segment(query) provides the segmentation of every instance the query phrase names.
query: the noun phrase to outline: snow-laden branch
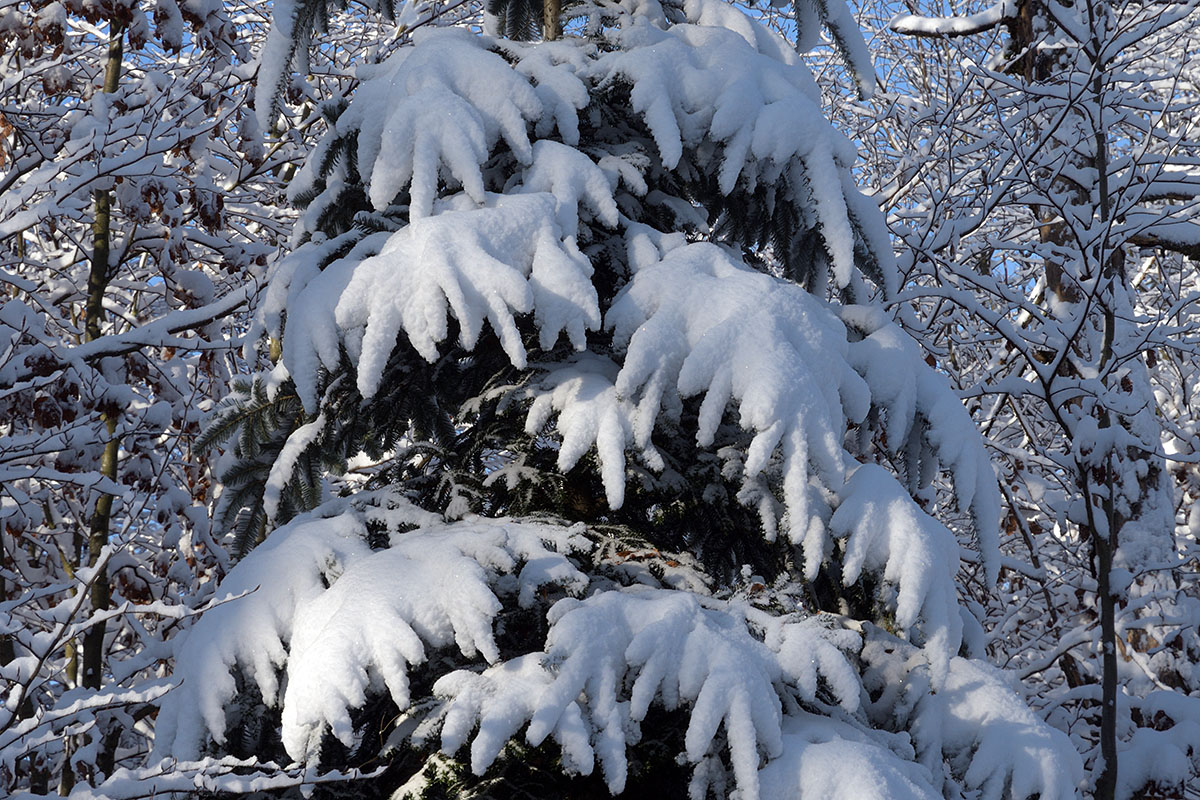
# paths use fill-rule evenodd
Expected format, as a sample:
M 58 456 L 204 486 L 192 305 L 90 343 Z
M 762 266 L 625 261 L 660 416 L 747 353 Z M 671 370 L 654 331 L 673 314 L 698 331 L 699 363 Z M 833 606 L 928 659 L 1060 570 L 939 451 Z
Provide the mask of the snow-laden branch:
M 106 335 L 74 347 L 61 349 L 53 354 L 59 366 L 53 367 L 56 373 L 72 365 L 81 366 L 101 358 L 123 355 L 148 347 L 176 347 L 185 349 L 196 344 L 193 340 L 174 336 L 182 332 L 199 329 L 228 316 L 234 311 L 253 302 L 262 286 L 253 282 L 233 290 L 217 301 L 194 309 L 183 309 L 170 312 L 155 320 L 122 333 Z M 27 370 L 17 374 L 6 387 L 9 391 L 21 389 L 26 382 L 47 376 Z
M 866 626 L 866 642 L 860 655 L 867 667 L 863 681 L 869 690 L 880 693 L 868 708 L 868 714 L 911 724 L 919 757 L 941 783 L 945 762 L 964 765 L 962 784 L 968 789 L 979 790 L 984 798 L 1009 797 L 1022 800 L 1036 795 L 1044 800 L 1064 800 L 1077 797 L 1077 788 L 1083 777 L 1083 761 L 1068 737 L 1039 718 L 1011 688 L 1000 671 L 979 661 L 956 657 L 949 661 L 947 679 L 940 689 L 932 692 L 927 668 L 912 646 L 873 626 Z
M 954 37 L 975 35 L 1012 21 L 1016 18 L 1018 7 L 1018 0 L 1001 0 L 994 5 L 980 12 L 971 15 L 947 17 L 929 17 L 910 14 L 898 14 L 887 25 L 894 32 L 907 35 L 927 37 Z
M 282 707 L 283 742 L 294 759 L 314 766 L 327 731 L 350 745 L 355 735 L 350 714 L 374 692 L 386 691 L 402 712 L 412 707 L 410 674 L 439 654 L 464 658 L 473 667 L 444 674 L 433 687 L 442 705 L 417 709 L 426 738 L 439 729 L 442 751 L 454 754 L 470 741 L 470 769 L 482 776 L 516 735 L 535 747 L 553 738 L 568 772 L 587 775 L 598 767 L 611 792 L 621 792 L 628 778 L 628 752 L 655 711 L 684 710 L 683 755 L 694 767 L 693 788 L 707 785 L 710 759 L 728 757 L 741 797 L 773 797 L 774 785 L 831 786 L 831 770 L 814 755 L 835 752 L 862 766 L 856 788 L 888 787 L 891 797 L 939 797 L 932 774 L 888 747 L 887 737 L 862 724 L 861 705 L 870 701 L 866 714 L 887 715 L 890 703 L 919 718 L 917 746 L 933 765 L 942 755 L 965 762 L 968 785 L 989 787 L 1011 775 L 1018 796 L 1070 797 L 1078 758 L 1062 737 L 1035 718 L 995 674 L 947 652 L 939 661 L 900 639 L 799 612 L 785 615 L 681 589 L 618 586 L 584 576 L 571 558 L 588 548 L 585 528 L 507 519 L 471 519 L 449 524 L 416 510 L 392 494 L 340 501 L 280 529 L 231 571 L 223 587 L 259 589 L 210 611 L 192 630 L 178 659 L 181 685 L 164 699 L 157 726 L 156 754 L 189 758 L 209 741 L 221 742 L 238 674 L 258 688 L 268 706 Z M 849 533 L 846 580 L 858 569 L 876 569 L 902 582 L 899 617 L 958 623 L 958 610 L 944 589 L 912 583 L 913 574 L 952 568 L 954 540 L 947 530 L 899 541 L 901 561 L 886 553 L 894 506 L 882 507 L 884 470 L 861 466 L 855 480 L 866 501 L 848 500 L 830 526 Z M 503 608 L 540 609 L 564 593 L 548 612 L 545 643 L 501 659 L 494 631 Z M 364 540 L 366 521 L 391 531 L 391 547 L 373 552 Z M 798 702 L 840 704 L 843 721 L 819 718 L 799 709 Z M 871 645 L 865 686 L 855 664 L 865 631 Z M 851 797 L 845 787 L 828 796 Z
M 255 682 L 266 703 L 283 707 L 283 740 L 290 755 L 299 760 L 316 760 L 326 729 L 349 744 L 353 736 L 349 712 L 363 703 L 377 673 L 402 711 L 410 705 L 408 671 L 427 661 L 429 649 L 455 647 L 467 657 L 500 658 L 491 625 L 501 606 L 497 595 L 513 595 L 520 606 L 532 605 L 540 587 L 554 585 L 579 591 L 587 581 L 562 554 L 587 545 L 573 530 L 517 520 L 477 520 L 449 525 L 396 495 L 384 494 L 337 501 L 280 529 L 238 564 L 222 584 L 223 590 L 255 593 L 207 612 L 193 630 L 178 657 L 176 674 L 184 683 L 165 703 L 157 724 L 155 752 L 193 759 L 207 740 L 223 742 L 228 701 L 236 694 L 235 672 Z M 393 534 L 392 547 L 376 552 L 366 545 L 367 521 L 398 531 L 417 524 L 416 530 Z M 281 684 L 279 669 L 286 668 L 286 680 Z
M 142 767 L 116 769 L 112 775 L 95 787 L 84 783 L 76 786 L 70 796 L 74 800 L 146 800 L 179 795 L 191 795 L 199 791 L 209 794 L 239 796 L 297 787 L 302 792 L 310 792 L 317 786 L 373 778 L 378 772 L 354 770 L 344 771 L 334 770 L 318 772 L 314 769 L 303 767 L 286 767 L 254 758 L 242 759 L 227 756 L 189 761 L 164 760 Z M 47 795 L 31 792 L 17 792 L 9 800 L 43 800 Z

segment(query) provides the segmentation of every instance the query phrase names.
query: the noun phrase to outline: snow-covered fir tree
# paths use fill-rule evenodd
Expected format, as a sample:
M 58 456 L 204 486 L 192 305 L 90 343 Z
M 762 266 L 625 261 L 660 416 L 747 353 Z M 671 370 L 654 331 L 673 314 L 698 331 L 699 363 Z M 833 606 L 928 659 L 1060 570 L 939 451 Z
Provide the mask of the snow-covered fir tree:
M 883 219 L 850 176 L 856 149 L 824 120 L 815 81 L 790 44 L 719 0 L 572 5 L 564 37 L 532 44 L 456 29 L 425 31 L 382 63 L 361 65 L 353 98 L 325 105 L 328 132 L 288 190 L 303 210 L 288 256 L 274 266 L 261 319 L 276 368 L 247 382 L 214 419 L 208 441 L 227 444 L 219 515 L 243 554 L 218 591 L 232 599 L 204 614 L 175 654 L 177 687 L 164 700 L 155 725 L 155 753 L 183 761 L 238 758 L 246 790 L 269 789 L 278 770 L 297 763 L 315 779 L 361 796 L 891 798 L 1076 796 L 1083 767 L 1068 739 L 1035 716 L 1003 674 L 979 659 L 979 624 L 957 601 L 956 573 L 963 554 L 996 576 L 999 503 L 993 470 L 975 427 L 949 384 L 884 310 L 898 283 Z M 797 8 L 802 43 L 827 25 L 867 92 L 871 67 L 839 1 Z

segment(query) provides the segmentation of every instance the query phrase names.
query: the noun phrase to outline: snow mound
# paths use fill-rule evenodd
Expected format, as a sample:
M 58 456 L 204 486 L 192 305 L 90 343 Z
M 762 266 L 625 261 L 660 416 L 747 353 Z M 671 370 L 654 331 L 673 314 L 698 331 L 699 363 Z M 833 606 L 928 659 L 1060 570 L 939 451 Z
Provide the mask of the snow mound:
M 563 554 L 590 546 L 573 528 L 505 519 L 469 520 L 448 524 L 392 494 L 370 494 L 331 503 L 282 527 L 231 570 L 221 587 L 235 598 L 205 614 L 189 632 L 177 656 L 176 675 L 182 682 L 165 700 L 156 725 L 156 752 L 194 760 L 207 740 L 224 743 L 226 707 L 238 692 L 237 675 L 256 687 L 269 707 L 283 706 L 283 743 L 297 761 L 315 761 L 326 729 L 349 745 L 350 711 L 362 705 L 369 692 L 385 689 L 402 711 L 410 705 L 408 670 L 426 660 L 427 650 L 454 647 L 466 657 L 500 658 L 491 628 L 504 596 L 512 594 L 521 606 L 531 606 L 540 587 L 553 584 L 578 593 L 587 586 L 587 579 Z M 368 530 L 381 526 L 390 531 L 391 547 L 373 551 L 368 545 Z
M 788 693 L 786 679 L 811 670 L 800 680 L 815 686 L 817 670 L 843 693 L 846 705 L 857 701 L 858 687 L 846 658 L 834 644 L 820 642 L 822 627 L 778 621 L 767 645 L 754 636 L 736 607 L 711 607 L 692 593 L 639 588 L 600 592 L 584 600 L 562 599 L 549 612 L 551 627 L 544 650 L 480 672 L 458 671 L 439 679 L 433 691 L 449 700 L 442 733 L 442 752 L 454 754 L 476 730 L 471 746 L 471 769 L 481 776 L 496 758 L 504 743 L 528 723 L 525 740 L 535 747 L 551 735 L 562 746 L 564 763 L 576 774 L 591 774 L 598 760 L 608 788 L 615 794 L 624 790 L 628 768 L 626 747 L 639 739 L 639 727 L 653 704 L 669 710 L 686 705 L 691 712 L 684 739 L 686 760 L 698 766 L 712 755 L 722 728 L 739 791 L 744 798 L 759 798 L 758 763 L 784 755 L 781 692 Z M 799 665 L 804 645 L 810 646 L 807 668 Z
M 868 713 L 885 726 L 911 730 L 919 757 L 940 780 L 952 774 L 960 777 L 962 788 L 978 792 L 982 800 L 1021 799 L 1037 796 L 1044 800 L 1076 798 L 1084 776 L 1082 759 L 1067 735 L 1042 721 L 1010 687 L 1000 671 L 984 663 L 955 656 L 948 662 L 946 678 L 939 688 L 932 685 L 925 660 L 912 646 L 871 626 L 861 656 L 867 667 L 863 684 L 880 696 Z
M 950 469 L 959 506 L 971 511 L 989 582 L 994 584 L 999 566 L 1000 496 L 990 458 L 978 429 L 943 374 L 920 366 L 922 359 L 917 343 L 880 309 L 863 306 L 845 306 L 838 313 L 847 326 L 864 337 L 850 344 L 847 359 L 870 385 L 873 405 L 886 416 L 884 430 L 891 453 L 904 456 L 908 492 L 916 493 L 931 473 L 944 466 Z
M 765 765 L 759 774 L 761 797 L 775 800 L 796 797 L 817 797 L 823 800 L 861 800 L 872 798 L 891 800 L 941 800 L 943 794 L 933 788 L 928 771 L 919 765 L 902 758 L 861 730 L 847 723 L 803 712 L 786 717 L 783 730 L 783 754 Z

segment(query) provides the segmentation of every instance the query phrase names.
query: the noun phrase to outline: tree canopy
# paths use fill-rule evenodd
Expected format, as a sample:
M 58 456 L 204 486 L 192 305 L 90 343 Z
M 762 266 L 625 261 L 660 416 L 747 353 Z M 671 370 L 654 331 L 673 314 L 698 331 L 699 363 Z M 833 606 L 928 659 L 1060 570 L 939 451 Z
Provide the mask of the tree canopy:
M 1196 336 L 1191 108 L 1191 6 L 1024 1 L 963 10 L 817 2 L 738 7 L 723 0 L 368 3 L 0 3 L 0 286 L 0 518 L 4 522 L 0 585 L 0 786 L 17 798 L 204 796 L 855 798 L 1192 797 L 1200 769 L 1196 566 Z

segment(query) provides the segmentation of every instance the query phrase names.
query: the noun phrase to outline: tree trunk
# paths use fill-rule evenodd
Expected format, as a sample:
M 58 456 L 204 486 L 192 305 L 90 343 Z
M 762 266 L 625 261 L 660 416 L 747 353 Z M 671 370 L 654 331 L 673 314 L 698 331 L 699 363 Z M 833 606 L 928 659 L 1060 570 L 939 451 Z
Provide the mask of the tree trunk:
M 1107 491 L 1103 503 L 1107 521 L 1107 536 L 1094 538 L 1101 617 L 1102 684 L 1100 745 L 1103 767 L 1097 781 L 1096 800 L 1114 800 L 1117 782 L 1118 763 L 1117 752 L 1117 696 L 1118 690 L 1115 623 L 1116 601 L 1111 585 L 1111 573 L 1115 552 L 1119 544 L 1119 533 L 1125 521 L 1115 510 L 1115 497 L 1120 479 L 1111 454 L 1105 472 Z M 1106 130 L 1100 117 L 1094 133 L 1100 222 L 1107 223 L 1111 215 L 1107 169 L 1109 165 Z M 1111 359 L 1115 328 L 1115 292 L 1110 288 L 1107 302 L 1103 304 L 1104 326 L 1099 365 L 1102 370 Z M 1123 281 L 1123 251 L 1119 246 L 1110 250 L 1107 238 L 1102 243 L 1103 271 L 1111 281 Z M 1100 44 L 1094 38 L 1092 55 L 1094 71 L 1092 88 L 1101 114 L 1104 87 L 1101 79 Z M 1103 410 L 1101 423 L 1105 426 L 1114 424 L 1108 412 Z
M 1115 622 L 1115 598 L 1111 589 L 1110 572 L 1112 568 L 1115 532 L 1111 532 L 1106 537 L 1094 536 L 1097 559 L 1097 580 L 1101 615 L 1102 677 L 1101 724 L 1100 747 L 1103 764 L 1096 783 L 1095 800 L 1114 800 L 1118 768 L 1116 737 L 1117 709 L 1117 668 Z
M 1101 690 L 1100 763 L 1095 792 L 1095 800 L 1114 800 L 1118 767 L 1116 727 L 1116 707 L 1118 688 L 1115 621 L 1116 599 L 1112 591 L 1110 575 L 1123 521 L 1114 509 L 1114 496 L 1119 478 L 1111 461 L 1105 471 L 1106 496 L 1103 503 L 1106 522 L 1104 535 L 1095 524 L 1087 531 L 1096 570 L 1101 636 Z M 1009 29 L 1013 44 L 1011 55 L 1019 55 L 1014 66 L 1030 85 L 1043 82 L 1053 74 L 1055 54 L 1039 51 L 1034 17 L 1049 15 L 1040 0 L 1025 0 Z M 1095 152 L 1091 164 L 1079 164 L 1094 167 L 1097 175 L 1098 214 L 1102 223 L 1107 223 L 1112 213 L 1109 195 L 1107 134 L 1102 119 L 1083 118 L 1094 125 Z M 1081 299 L 1077 287 L 1064 281 L 1064 265 L 1049 257 L 1045 262 L 1047 297 L 1061 303 L 1076 303 Z M 1110 358 L 1116 321 L 1113 306 L 1115 298 L 1110 288 L 1107 299 L 1100 302 L 1104 326 L 1099 365 L 1102 369 Z M 1101 243 L 1096 266 L 1115 281 L 1121 280 L 1123 253 L 1120 247 L 1111 248 L 1107 239 Z M 1099 63 L 1101 48 L 1095 36 L 1095 21 L 1093 17 L 1092 65 L 1093 69 L 1092 89 L 1099 109 L 1103 107 L 1103 65 Z M 1074 196 L 1081 205 L 1090 202 L 1090 189 L 1062 177 L 1053 179 L 1052 187 L 1056 192 Z M 1048 220 L 1039 227 L 1042 242 L 1061 243 L 1066 231 L 1065 222 Z M 1089 503 L 1092 496 L 1087 468 L 1078 464 L 1077 486 Z M 1101 426 L 1121 423 L 1102 410 Z M 1044 219 L 1043 210 L 1035 208 L 1033 213 Z M 1095 9 L 1089 5 L 1089 15 Z
M 101 337 L 101 327 L 104 316 L 103 298 L 111 277 L 110 257 L 111 247 L 111 217 L 112 195 L 108 188 L 94 191 L 95 218 L 93 224 L 93 250 L 88 280 L 85 310 L 85 341 L 91 341 Z M 87 688 L 98 689 L 102 686 L 104 644 L 106 624 L 102 622 L 90 626 L 84 634 L 81 685 Z M 113 495 L 100 493 L 90 519 L 87 545 L 89 566 L 95 568 L 109 537 Z M 110 23 L 109 39 L 103 91 L 110 94 L 116 91 L 120 77 L 123 52 L 124 24 L 113 19 Z M 116 480 L 119 446 L 116 430 L 116 409 L 104 409 L 100 415 L 109 436 L 101 458 L 100 473 L 111 480 Z M 109 608 L 111 592 L 107 576 L 103 573 L 93 576 L 90 596 L 92 613 Z M 74 786 L 74 776 L 70 763 L 70 742 L 67 747 L 68 757 L 63 767 L 59 789 L 65 794 Z
M 551 41 L 559 39 L 562 34 L 561 10 L 562 10 L 561 0 L 544 0 L 543 31 L 543 38 L 547 41 Z

